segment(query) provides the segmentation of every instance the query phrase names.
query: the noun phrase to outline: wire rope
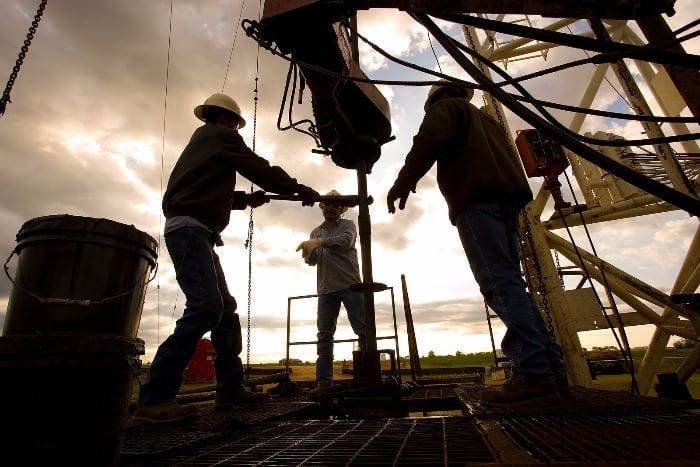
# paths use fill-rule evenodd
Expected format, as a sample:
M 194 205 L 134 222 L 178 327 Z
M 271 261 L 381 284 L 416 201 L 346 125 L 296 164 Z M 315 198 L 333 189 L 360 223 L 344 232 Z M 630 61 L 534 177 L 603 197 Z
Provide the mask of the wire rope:
M 551 123 L 562 131 L 583 142 L 605 146 L 644 145 L 659 144 L 682 141 L 694 140 L 700 137 L 700 133 L 692 133 L 685 135 L 667 136 L 660 138 L 650 138 L 643 140 L 610 141 L 580 135 L 570 130 L 545 110 L 541 100 L 535 98 L 522 86 L 506 72 L 482 55 L 466 46 L 453 38 L 447 36 L 450 41 L 461 50 L 471 55 L 481 63 L 485 64 L 502 77 L 508 79 L 513 86 L 521 92 L 523 99 L 508 92 L 507 95 L 517 100 L 526 100 L 530 103 Z M 356 33 L 363 41 L 383 55 L 399 63 L 432 75 L 440 75 L 435 72 L 393 57 L 385 51 L 358 33 Z M 487 91 L 501 87 L 491 80 L 490 85 L 478 86 L 450 76 L 442 75 L 442 78 L 474 88 L 478 88 Z M 619 113 L 628 119 L 632 119 L 632 115 Z M 577 108 L 581 113 L 588 113 L 587 109 Z M 662 117 L 654 117 L 653 121 L 661 121 Z M 686 120 L 689 122 L 698 122 L 697 118 Z M 555 106 L 561 106 L 551 102 Z
M 169 28 L 164 89 L 163 107 L 164 105 L 163 115 L 161 145 L 160 190 L 160 200 L 163 196 L 164 164 L 165 144 L 167 115 L 168 88 L 169 82 L 169 73 L 171 53 L 172 36 L 173 2 L 171 1 L 169 10 Z M 160 273 L 158 273 L 156 282 L 157 300 L 157 343 L 160 344 Z M 159 253 L 161 249 L 163 224 L 163 216 L 162 209 L 159 209 L 158 238 L 157 244 Z M 177 294 L 175 302 L 177 302 Z
M 427 35 L 430 47 L 434 57 L 435 57 L 436 63 L 438 68 L 441 73 L 443 72 L 442 68 L 436 53 L 431 39 L 431 35 L 429 34 Z
M 613 42 L 602 42 L 594 38 L 575 36 L 550 30 L 514 24 L 463 14 L 441 14 L 432 16 L 447 21 L 531 39 L 553 43 L 559 45 L 599 52 L 601 53 L 594 59 L 600 62 L 615 61 L 625 58 L 639 59 L 662 64 L 686 67 L 695 69 L 700 67 L 700 56 L 664 50 L 661 48 L 680 43 L 693 37 L 699 33 L 692 33 L 682 37 L 676 37 L 676 35 L 700 24 L 700 20 L 695 20 L 677 29 L 662 40 L 640 46 L 629 44 Z
M 700 137 L 698 133 L 634 140 L 619 141 L 615 140 L 605 140 L 581 136 L 565 127 L 541 107 L 550 107 L 568 111 L 629 120 L 665 122 L 698 123 L 698 119 L 693 117 L 663 117 L 657 116 L 624 114 L 572 106 L 545 101 L 533 97 L 523 89 L 525 96 L 520 96 L 510 93 L 505 93 L 510 97 L 516 100 L 538 105 L 538 110 L 559 128 L 582 141 L 602 146 L 608 146 L 649 145 L 694 140 Z M 255 36 L 249 28 L 246 32 L 260 44 L 276 56 L 302 67 L 331 76 L 351 81 L 375 84 L 406 86 L 433 86 L 441 81 L 429 80 L 423 81 L 383 80 L 355 77 L 333 71 L 299 60 L 294 59 L 285 55 Z M 394 57 L 358 33 L 359 37 L 378 52 L 394 62 L 441 79 L 446 79 L 469 88 L 487 91 L 502 87 L 508 84 L 516 84 L 520 79 L 511 77 L 485 58 L 474 51 L 469 51 L 470 54 L 476 55 L 486 62 L 500 74 L 505 75 L 508 81 L 500 83 L 492 82 L 488 85 L 482 85 L 461 80 L 445 74 L 428 69 Z M 457 42 L 458 47 L 465 48 L 463 44 Z
M 241 22 L 241 18 L 243 13 L 245 4 L 245 0 L 241 1 L 241 7 L 238 19 L 236 23 L 237 25 L 234 33 L 234 37 L 232 43 L 227 64 L 225 73 L 221 89 L 222 94 L 224 91 L 230 68 L 231 61 L 237 38 L 237 37 Z
M 620 334 L 622 341 L 621 343 L 609 315 L 605 312 L 605 308 L 595 287 L 590 276 L 588 269 L 581 255 L 570 228 L 561 209 L 557 209 L 561 218 L 572 246 L 589 284 L 601 309 L 601 311 L 618 346 L 623 354 L 625 362 L 630 373 L 632 382 L 631 391 L 634 394 L 639 394 L 639 390 L 635 375 L 634 364 L 630 346 L 620 313 L 611 290 L 604 268 L 599 268 L 603 285 L 608 294 L 611 308 L 620 325 Z M 578 211 L 579 216 L 594 257 L 600 259 L 597 252 L 589 230 L 582 213 Z M 578 205 L 578 200 L 568 174 L 564 172 L 565 178 L 574 201 L 575 205 Z

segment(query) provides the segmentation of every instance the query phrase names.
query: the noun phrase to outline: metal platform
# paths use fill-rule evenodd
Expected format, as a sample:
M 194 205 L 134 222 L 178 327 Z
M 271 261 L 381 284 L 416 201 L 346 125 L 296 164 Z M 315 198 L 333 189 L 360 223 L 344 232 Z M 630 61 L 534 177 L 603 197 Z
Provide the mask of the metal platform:
M 303 394 L 287 398 L 275 397 L 271 403 L 230 413 L 216 413 L 210 404 L 202 404 L 203 416 L 196 423 L 162 426 L 128 427 L 122 449 L 121 465 L 125 467 L 156 466 L 205 466 L 224 465 L 247 466 L 404 466 L 525 465 L 550 464 L 555 465 L 700 466 L 700 443 L 696 442 L 700 429 L 700 411 L 695 404 L 621 393 L 571 387 L 568 397 L 559 403 L 517 410 L 494 410 L 478 405 L 478 395 L 485 386 L 465 385 L 442 386 L 421 388 L 403 401 L 405 406 L 428 416 L 389 418 L 343 419 L 330 418 Z

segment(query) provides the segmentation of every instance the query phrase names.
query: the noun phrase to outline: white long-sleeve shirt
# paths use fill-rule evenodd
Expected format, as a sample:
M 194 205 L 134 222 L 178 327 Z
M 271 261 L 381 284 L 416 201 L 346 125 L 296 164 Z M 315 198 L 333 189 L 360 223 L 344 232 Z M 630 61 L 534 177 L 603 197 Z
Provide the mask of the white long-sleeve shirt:
M 314 229 L 310 234 L 310 238 L 316 238 L 320 237 L 324 239 L 324 245 L 313 252 L 306 260 L 307 264 L 317 267 L 317 291 L 318 295 L 335 292 L 346 289 L 353 285 L 361 282 L 357 252 L 355 246 L 357 235 L 355 223 L 348 219 L 339 219 L 329 230 L 322 224 Z

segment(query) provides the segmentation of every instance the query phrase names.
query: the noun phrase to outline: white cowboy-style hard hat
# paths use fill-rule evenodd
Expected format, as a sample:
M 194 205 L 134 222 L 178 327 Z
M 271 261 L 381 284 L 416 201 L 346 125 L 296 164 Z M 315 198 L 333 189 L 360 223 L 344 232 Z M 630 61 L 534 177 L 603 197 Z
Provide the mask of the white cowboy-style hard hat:
M 240 107 L 234 99 L 227 95 L 222 93 L 214 93 L 206 99 L 204 103 L 195 107 L 194 109 L 194 113 L 197 118 L 204 121 L 203 114 L 204 110 L 208 107 L 218 107 L 230 111 L 240 118 L 239 128 L 243 128 L 245 126 L 246 122 L 241 113 Z
M 335 190 L 332 190 L 325 194 L 325 196 L 342 196 L 339 192 Z M 348 207 L 346 206 L 342 206 L 342 212 L 345 213 L 348 209 Z M 321 202 L 319 204 L 320 209 L 321 207 L 322 209 L 325 205 L 325 203 Z
M 462 89 L 465 93 L 465 97 L 468 101 L 472 99 L 474 93 L 473 89 L 464 87 L 455 82 L 444 79 L 441 79 L 438 83 L 432 86 L 429 91 L 426 101 L 424 105 L 424 111 L 427 112 L 434 99 L 443 91 L 447 89 L 454 88 Z

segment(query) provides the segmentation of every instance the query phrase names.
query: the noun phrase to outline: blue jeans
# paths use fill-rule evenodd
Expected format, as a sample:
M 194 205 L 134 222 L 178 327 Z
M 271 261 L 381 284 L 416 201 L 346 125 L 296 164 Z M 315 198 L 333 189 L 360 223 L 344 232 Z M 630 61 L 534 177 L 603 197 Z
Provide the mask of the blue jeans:
M 501 344 L 502 351 L 512 362 L 512 381 L 528 383 L 552 382 L 566 377 L 566 368 L 561 358 L 561 349 L 556 343 L 553 335 L 545 326 L 544 322 L 521 274 L 519 252 L 517 240 L 519 207 L 502 202 L 479 202 L 469 204 L 456 215 L 456 225 L 473 274 L 488 305 L 508 327 Z
M 316 377 L 317 381 L 331 383 L 333 375 L 333 358 L 334 336 L 341 303 L 344 305 L 353 331 L 358 337 L 359 350 L 365 350 L 365 323 L 364 296 L 362 292 L 354 292 L 349 289 L 318 295 L 317 321 L 317 346 Z
M 182 227 L 166 234 L 165 242 L 174 266 L 178 283 L 184 293 L 186 301 L 182 317 L 177 320 L 174 332 L 159 346 L 149 371 L 148 376 L 140 391 L 139 399 L 145 406 L 174 400 L 182 383 L 184 371 L 195 352 L 198 342 L 206 332 L 211 331 L 211 339 L 216 355 L 214 362 L 217 383 L 216 388 L 217 395 L 228 396 L 235 395 L 243 386 L 243 367 L 239 356 L 242 350 L 242 337 L 239 317 L 235 312 L 237 307 L 235 299 L 230 295 L 218 256 L 214 250 L 214 241 L 209 231 L 199 227 Z

